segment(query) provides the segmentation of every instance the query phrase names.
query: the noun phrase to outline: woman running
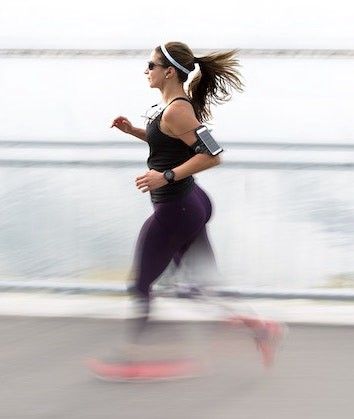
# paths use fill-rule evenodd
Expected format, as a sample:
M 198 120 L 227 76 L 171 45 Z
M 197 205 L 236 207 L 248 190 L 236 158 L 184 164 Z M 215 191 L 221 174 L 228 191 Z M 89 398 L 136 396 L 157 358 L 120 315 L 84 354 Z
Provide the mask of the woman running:
M 208 252 L 208 257 L 214 259 L 206 230 L 206 225 L 211 216 L 212 210 L 210 201 L 206 193 L 196 184 L 192 175 L 220 164 L 220 155 L 213 155 L 197 136 L 195 130 L 211 118 L 211 105 L 229 100 L 232 88 L 242 91 L 242 85 L 233 51 L 216 53 L 196 58 L 188 46 L 179 42 L 170 42 L 154 49 L 145 71 L 150 87 L 159 89 L 165 106 L 157 116 L 149 121 L 145 129 L 134 127 L 127 118 L 120 116 L 114 120 L 112 126 L 147 142 L 151 151 L 147 163 L 149 170 L 136 178 L 136 186 L 143 192 L 149 192 L 154 209 L 153 215 L 147 219 L 141 230 L 136 247 L 134 266 L 136 295 L 140 301 L 140 306 L 148 314 L 152 284 L 161 275 L 172 260 L 178 265 L 191 245 L 197 242 L 204 253 Z M 200 70 L 190 83 L 186 92 L 184 85 L 197 63 Z
M 139 334 L 146 324 L 150 309 L 152 286 L 172 260 L 179 265 L 190 248 L 197 249 L 193 263 L 196 269 L 202 268 L 203 259 L 215 266 L 215 260 L 206 229 L 206 225 L 212 215 L 212 206 L 207 194 L 196 184 L 193 175 L 204 170 L 210 169 L 220 164 L 219 150 L 214 154 L 196 131 L 204 123 L 211 119 L 211 105 L 220 104 L 230 99 L 232 90 L 242 92 L 242 86 L 235 51 L 211 53 L 197 58 L 186 44 L 179 42 L 170 42 L 155 48 L 152 52 L 145 72 L 150 87 L 159 89 L 164 106 L 162 110 L 149 120 L 145 129 L 135 127 L 125 116 L 118 116 L 111 125 L 128 134 L 132 135 L 148 143 L 150 151 L 147 164 L 149 170 L 136 178 L 136 187 L 144 193 L 149 192 L 154 210 L 153 214 L 146 220 L 139 234 L 134 257 L 134 291 L 140 316 L 140 321 L 136 330 Z M 197 64 L 199 70 L 185 88 L 189 74 L 195 69 Z

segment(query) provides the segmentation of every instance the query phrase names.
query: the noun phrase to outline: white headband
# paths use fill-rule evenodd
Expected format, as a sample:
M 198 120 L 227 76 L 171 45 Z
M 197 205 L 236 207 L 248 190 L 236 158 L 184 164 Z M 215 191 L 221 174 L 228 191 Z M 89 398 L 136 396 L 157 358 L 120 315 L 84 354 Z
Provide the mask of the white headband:
M 161 49 L 166 58 L 176 67 L 183 72 L 188 75 L 191 71 L 187 69 L 176 61 L 168 52 L 165 46 L 166 45 L 161 45 Z

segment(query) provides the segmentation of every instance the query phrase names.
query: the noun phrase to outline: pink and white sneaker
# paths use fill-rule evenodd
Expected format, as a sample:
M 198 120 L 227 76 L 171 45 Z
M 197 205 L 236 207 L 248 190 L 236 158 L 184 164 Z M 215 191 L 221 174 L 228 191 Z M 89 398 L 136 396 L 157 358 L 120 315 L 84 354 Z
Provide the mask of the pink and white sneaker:
M 274 362 L 275 354 L 280 342 L 284 336 L 286 327 L 283 325 L 275 321 L 264 321 L 262 326 L 255 330 L 255 340 L 257 348 L 261 354 L 263 363 L 265 367 L 271 367 Z
M 244 316 L 235 315 L 227 320 L 233 325 L 240 326 L 245 326 L 251 329 L 254 335 L 256 346 L 262 357 L 262 362 L 265 367 L 271 367 L 274 363 L 275 354 L 280 342 L 284 336 L 287 330 L 287 326 L 278 322 L 271 320 L 265 320 Z
M 150 381 L 171 380 L 192 377 L 198 375 L 201 371 L 201 366 L 192 360 L 184 359 L 168 361 L 147 361 L 114 363 L 102 361 L 97 359 L 88 359 L 86 364 L 91 372 L 98 378 L 107 381 L 123 382 L 130 381 L 142 382 L 145 381 Z

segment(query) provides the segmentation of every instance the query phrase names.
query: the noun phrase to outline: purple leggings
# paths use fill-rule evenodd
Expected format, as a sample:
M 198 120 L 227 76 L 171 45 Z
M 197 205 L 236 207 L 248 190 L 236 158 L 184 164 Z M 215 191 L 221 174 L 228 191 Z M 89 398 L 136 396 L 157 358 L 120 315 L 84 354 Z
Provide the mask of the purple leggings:
M 173 259 L 178 267 L 183 257 L 192 246 L 196 250 L 197 260 L 194 261 L 196 266 L 204 260 L 215 263 L 214 255 L 207 235 L 206 224 L 212 215 L 212 205 L 206 193 L 195 184 L 187 194 L 172 201 L 154 204 L 154 213 L 146 221 L 141 229 L 136 247 L 134 263 L 135 273 L 135 288 L 138 295 L 149 299 L 152 284 L 163 272 Z

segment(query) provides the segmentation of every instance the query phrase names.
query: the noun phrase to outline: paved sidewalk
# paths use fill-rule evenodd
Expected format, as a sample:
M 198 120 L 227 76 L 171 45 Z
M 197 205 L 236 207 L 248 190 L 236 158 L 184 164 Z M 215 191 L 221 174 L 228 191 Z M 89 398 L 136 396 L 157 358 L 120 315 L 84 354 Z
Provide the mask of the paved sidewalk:
M 68 295 L 60 293 L 37 293 L 1 292 L 0 297 L 0 315 L 9 316 L 32 316 L 57 317 L 100 318 L 124 319 L 131 314 L 131 300 L 127 297 L 100 295 Z M 298 300 L 277 300 L 267 299 L 247 300 L 243 299 L 233 303 L 228 300 L 229 306 L 236 310 L 247 311 L 249 306 L 261 316 L 289 323 L 341 325 L 354 325 L 354 303 L 350 302 Z M 154 301 L 153 310 L 153 317 L 160 320 L 181 320 L 186 321 L 190 320 L 207 321 L 217 319 L 220 315 L 220 308 L 218 304 L 209 304 L 184 299 L 158 298 Z
M 253 341 L 248 334 L 238 328 L 218 327 L 219 323 L 199 322 L 156 322 L 153 327 L 154 345 L 159 344 L 160 352 L 170 350 L 163 345 L 167 341 L 176 343 L 176 350 L 208 359 L 206 373 L 192 379 L 150 383 L 109 383 L 100 381 L 91 376 L 84 363 L 87 357 L 119 352 L 119 343 L 124 340 L 124 322 L 114 319 L 0 316 L 1 355 L 0 370 L 0 418 L 6 419 L 179 419 L 186 417 L 193 419 L 300 419 L 352 419 L 354 410 L 353 388 L 354 384 L 353 364 L 354 342 L 354 328 L 342 326 L 291 325 L 288 335 L 278 353 L 274 367 L 268 371 L 264 369 Z M 84 299 L 51 297 L 52 310 L 47 299 L 45 312 L 60 313 L 54 302 L 71 301 L 66 311 L 83 315 L 98 313 L 97 299 L 86 299 L 79 310 L 79 302 Z M 29 312 L 30 300 L 17 297 L 18 303 L 23 304 L 23 311 Z M 45 298 L 31 298 L 32 315 L 36 304 L 43 305 Z M 113 309 L 113 302 L 108 299 L 105 303 Z

